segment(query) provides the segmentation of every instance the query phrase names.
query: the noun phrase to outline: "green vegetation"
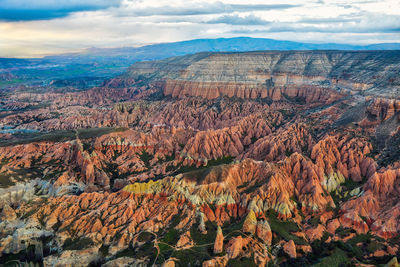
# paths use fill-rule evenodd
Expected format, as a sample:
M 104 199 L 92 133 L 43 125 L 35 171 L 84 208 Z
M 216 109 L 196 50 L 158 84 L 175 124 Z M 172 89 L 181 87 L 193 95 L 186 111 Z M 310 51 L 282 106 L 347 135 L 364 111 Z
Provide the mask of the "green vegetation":
M 125 249 L 116 253 L 115 258 L 126 257 L 132 257 L 136 254 L 135 253 L 132 249 L 132 248 L 129 247 Z
M 233 157 L 229 156 L 225 157 L 214 160 L 209 160 L 206 166 L 204 166 L 196 167 L 195 165 L 187 166 L 178 165 L 176 168 L 179 168 L 172 174 L 174 175 L 181 174 L 179 173 L 184 173 L 186 177 L 193 180 L 197 180 L 199 182 L 206 176 L 211 172 L 216 172 L 217 175 L 221 175 L 222 171 L 221 165 L 230 163 L 233 161 Z M 170 171 L 174 169 L 174 167 L 172 166 L 168 166 L 166 171 Z
M 264 184 L 264 181 L 260 181 L 256 183 L 245 190 L 242 192 L 247 194 L 253 192 L 258 189 L 258 188 Z
M 149 153 L 144 149 L 143 149 L 141 153 L 137 153 L 137 154 L 139 157 L 144 163 L 147 169 L 150 169 L 151 165 L 150 167 L 150 161 L 155 157 Z
M 179 266 L 200 266 L 203 261 L 210 259 L 213 255 L 213 245 L 215 240 L 216 234 L 217 225 L 207 221 L 206 226 L 207 230 L 207 234 L 202 234 L 198 229 L 198 224 L 194 224 L 190 230 L 191 236 L 196 245 L 190 249 L 180 250 L 176 250 L 171 246 L 175 246 L 179 238 L 179 233 L 175 228 L 170 228 L 166 235 L 160 240 L 159 246 L 160 250 L 160 254 L 157 260 L 157 264 L 162 264 L 165 260 L 171 257 L 177 258 L 179 260 L 177 264 Z M 172 223 L 174 225 L 174 219 Z
M 340 226 L 340 227 L 336 229 L 335 233 L 341 238 L 343 238 L 347 236 L 352 233 L 356 233 L 354 232 L 356 231 L 350 228 L 344 228 Z
M 103 244 L 99 249 L 100 254 L 104 257 L 108 256 L 109 252 L 109 245 L 105 245 Z
M 291 221 L 282 221 L 277 218 L 277 213 L 273 210 L 268 210 L 266 216 L 267 214 L 269 225 L 270 223 L 271 230 L 277 234 L 279 239 L 279 237 L 282 237 L 285 241 L 293 240 L 296 244 L 301 245 L 306 245 L 307 243 L 302 239 L 290 233 L 299 231 L 297 224 Z M 275 242 L 277 241 L 276 239 Z
M 59 130 L 61 131 L 56 131 L 44 133 L 42 132 L 37 133 L 21 134 L 16 134 L 13 136 L 17 137 L 17 140 L 9 141 L 11 140 L 0 140 L 0 146 L 8 146 L 22 144 L 26 144 L 34 142 L 59 142 L 73 140 L 77 137 L 75 131 L 69 130 Z M 114 132 L 119 132 L 127 130 L 127 128 L 117 127 L 118 128 L 112 127 L 108 127 L 106 128 L 95 128 L 81 129 L 77 130 L 77 135 L 78 133 L 79 138 L 84 139 L 95 138 L 107 134 Z
M 8 267 L 21 266 L 25 266 L 25 264 L 29 266 L 33 266 L 36 262 L 39 266 L 41 262 L 42 264 L 42 258 L 41 260 L 40 256 L 35 253 L 35 247 L 34 245 L 30 245 L 25 249 L 16 254 L 10 253 L 11 254 L 3 253 L 2 254 L 0 258 L 0 266 Z
M 6 87 L 7 86 L 14 85 L 20 83 L 24 82 L 23 81 L 22 79 L 12 79 L 8 80 L 0 80 L 0 88 Z
M 80 139 L 85 139 L 94 138 L 107 134 L 115 132 L 122 132 L 128 130 L 128 128 L 122 127 L 105 127 L 101 128 L 93 128 L 81 129 L 77 130 L 78 135 Z
M 15 183 L 11 180 L 11 176 L 7 174 L 0 174 L 0 188 L 6 188 L 10 186 L 15 185 Z
M 207 165 L 205 166 L 196 167 L 195 165 L 185 166 L 180 166 L 180 167 L 175 173 L 175 174 L 191 172 L 201 170 L 207 168 L 224 164 L 230 164 L 234 159 L 234 158 L 230 156 L 226 156 L 221 158 L 208 160 Z
M 138 239 L 139 242 L 146 242 L 153 241 L 155 237 L 154 234 L 147 232 L 143 232 L 139 234 Z
M 201 262 L 211 259 L 212 252 L 212 248 L 210 247 L 206 247 L 202 246 L 204 247 L 194 247 L 190 249 L 175 251 L 171 254 L 171 257 L 178 259 L 177 266 L 181 267 L 194 266 L 201 266 Z
M 224 224 L 222 228 L 223 230 L 223 232 L 230 233 L 234 233 L 236 231 L 241 231 L 242 227 L 243 229 L 243 224 L 246 218 L 246 217 L 243 216 L 243 218 L 241 220 L 231 219 L 231 221 Z
M 170 244 L 176 244 L 179 239 L 180 236 L 178 235 L 180 234 L 179 231 L 173 228 L 170 228 L 170 229 L 167 233 L 160 241 Z
M 41 178 L 43 174 L 43 167 L 39 167 L 37 166 L 33 163 L 31 168 L 12 169 L 13 173 L 1 173 L 0 176 L 0 188 L 3 187 L 7 187 L 15 184 L 14 181 L 21 182 L 19 181 L 24 181 L 28 179 Z
M 72 238 L 67 238 L 64 243 L 63 246 L 63 250 L 80 250 L 85 249 L 94 245 L 93 241 L 89 238 L 85 237 L 80 237 L 82 238 L 70 239 Z
M 199 231 L 198 226 L 200 224 L 194 224 L 190 230 L 191 236 L 195 243 L 198 245 L 210 244 L 211 243 L 213 244 L 215 240 L 217 228 L 217 225 L 208 221 L 204 224 L 206 225 L 207 233 L 203 234 Z
M 333 267 L 338 266 L 336 267 L 343 266 L 344 266 L 350 263 L 346 253 L 342 250 L 338 248 L 335 248 L 335 249 L 331 255 L 327 257 L 321 259 L 321 261 L 313 266 L 318 267 L 323 267 L 328 266 Z
M 384 245 L 375 240 L 371 240 L 369 244 L 367 246 L 367 250 L 369 253 L 373 253 L 378 250 L 380 250 L 384 248 Z
M 310 219 L 310 223 L 313 227 L 317 227 L 320 222 L 320 218 L 318 217 L 313 217 Z
M 240 267 L 244 266 L 249 267 L 254 267 L 258 266 L 254 263 L 254 255 L 250 256 L 252 257 L 243 257 L 239 258 L 231 259 L 228 261 L 227 266 L 234 267 Z
M 26 144 L 34 142 L 46 142 L 44 141 L 53 142 L 58 142 L 71 140 L 75 139 L 75 133 L 72 131 L 52 131 L 54 132 L 44 133 L 36 133 L 24 134 L 14 135 L 18 137 L 18 139 L 16 140 L 11 141 L 7 140 L 0 140 L 0 146 L 8 146 L 22 144 Z

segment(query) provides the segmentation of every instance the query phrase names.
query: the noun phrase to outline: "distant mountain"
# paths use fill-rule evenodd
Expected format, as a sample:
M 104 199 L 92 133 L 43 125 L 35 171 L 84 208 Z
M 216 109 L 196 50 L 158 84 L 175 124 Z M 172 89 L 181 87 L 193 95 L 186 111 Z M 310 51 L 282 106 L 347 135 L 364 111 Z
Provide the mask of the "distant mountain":
M 125 59 L 130 62 L 134 61 L 155 60 L 174 56 L 178 56 L 201 52 L 226 52 L 237 51 L 280 50 L 396 50 L 400 49 L 400 43 L 391 43 L 373 44 L 365 46 L 358 46 L 354 45 L 330 43 L 318 44 L 284 41 L 262 38 L 238 37 L 236 38 L 200 39 L 179 42 L 155 44 L 138 47 L 112 48 L 91 48 L 82 53 L 61 55 L 46 57 L 46 59 L 53 60 L 61 60 L 63 59 L 75 62 L 80 62 L 92 59 L 99 60 L 113 58 Z
M 0 59 L 0 72 L 11 72 L 18 77 L 22 77 L 27 81 L 47 81 L 68 79 L 80 77 L 99 78 L 109 78 L 123 73 L 132 64 L 139 61 L 147 61 L 164 59 L 175 56 L 179 56 L 201 52 L 233 52 L 269 50 L 400 50 L 400 43 L 394 43 L 374 44 L 366 46 L 359 46 L 344 44 L 337 44 L 333 43 L 319 44 L 305 43 L 258 38 L 242 37 L 236 38 L 200 39 L 179 42 L 155 44 L 138 47 L 110 48 L 91 48 L 79 53 L 73 53 L 56 55 L 35 59 Z

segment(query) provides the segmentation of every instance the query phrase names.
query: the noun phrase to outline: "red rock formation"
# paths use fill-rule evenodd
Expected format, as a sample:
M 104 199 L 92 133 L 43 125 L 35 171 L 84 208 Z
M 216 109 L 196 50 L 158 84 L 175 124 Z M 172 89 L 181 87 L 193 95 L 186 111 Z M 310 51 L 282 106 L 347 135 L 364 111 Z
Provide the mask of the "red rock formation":
M 232 259 L 238 257 L 242 250 L 242 247 L 247 243 L 246 240 L 247 239 L 244 239 L 240 236 L 239 236 L 231 239 L 228 243 L 226 247 L 226 251 L 229 258 Z
M 185 164 L 190 165 L 195 162 L 206 164 L 208 159 L 216 159 L 228 156 L 237 157 L 244 151 L 244 146 L 249 145 L 251 142 L 252 138 L 259 138 L 270 133 L 271 131 L 267 123 L 258 116 L 249 116 L 249 117 L 239 122 L 236 126 L 213 131 L 199 131 L 194 137 L 188 141 L 183 150 L 181 157 Z
M 283 248 L 284 252 L 290 256 L 292 258 L 296 258 L 297 254 L 296 253 L 296 246 L 293 240 L 289 240 L 291 241 L 285 242 L 285 245 L 284 243 Z
M 219 225 L 217 229 L 217 234 L 214 245 L 214 254 L 217 254 L 222 253 L 223 249 L 223 244 L 224 238 L 221 227 Z
M 257 225 L 257 219 L 255 214 L 253 210 L 250 210 L 246 217 L 246 218 L 243 224 L 243 232 L 252 233 L 250 234 L 255 234 L 256 229 Z
M 262 240 L 269 246 L 271 245 L 272 239 L 272 232 L 269 224 L 268 221 L 264 220 L 266 221 L 258 221 L 256 229 L 256 233 L 258 237 Z
M 376 119 L 382 120 L 386 120 L 390 118 L 397 112 L 400 110 L 400 101 L 395 99 L 378 98 L 374 98 L 371 104 L 367 107 L 367 111 L 372 115 L 376 117 Z

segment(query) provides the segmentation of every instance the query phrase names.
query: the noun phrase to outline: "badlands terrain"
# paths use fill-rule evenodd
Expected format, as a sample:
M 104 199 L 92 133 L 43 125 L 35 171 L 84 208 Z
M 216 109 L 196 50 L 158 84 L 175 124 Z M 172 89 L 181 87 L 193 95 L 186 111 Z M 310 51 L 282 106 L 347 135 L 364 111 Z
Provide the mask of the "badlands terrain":
M 346 266 L 399 266 L 400 242 L 400 51 L 260 51 L 239 53 L 212 53 L 206 52 L 154 61 L 137 62 L 120 75 L 104 80 L 56 80 L 46 84 L 12 84 L 0 90 L 0 265 L 19 266 L 25 262 L 31 266 Z M 12 73 L 3 70 L 2 80 L 14 79 Z

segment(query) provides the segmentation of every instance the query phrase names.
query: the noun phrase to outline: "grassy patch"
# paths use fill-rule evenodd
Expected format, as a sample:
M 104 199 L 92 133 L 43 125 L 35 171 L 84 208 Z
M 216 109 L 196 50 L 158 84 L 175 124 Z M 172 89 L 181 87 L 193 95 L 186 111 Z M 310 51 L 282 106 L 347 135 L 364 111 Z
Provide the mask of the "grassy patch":
M 167 243 L 171 245 L 175 245 L 179 239 L 180 235 L 179 236 L 179 231 L 173 228 L 171 228 L 162 239 L 159 240 L 166 243 Z
M 150 167 L 150 162 L 154 157 L 154 156 L 147 152 L 147 151 L 143 149 L 141 153 L 137 153 L 137 154 L 141 160 L 142 162 L 143 160 L 143 162 L 147 168 L 148 169 L 150 169 L 151 165 Z
M 80 237 L 82 238 L 70 239 L 72 238 L 67 238 L 64 243 L 63 246 L 63 250 L 80 250 L 85 249 L 94 245 L 93 241 L 89 238 L 85 237 Z
M 79 138 L 81 139 L 85 139 L 94 138 L 107 134 L 115 132 L 122 132 L 128 130 L 128 128 L 122 127 L 105 127 L 101 128 L 93 128 L 81 129 L 77 130 Z
M 23 134 L 13 135 L 18 138 L 15 140 L 0 140 L 0 146 L 9 146 L 21 144 L 27 144 L 35 142 L 60 142 L 74 140 L 76 137 L 75 131 L 69 130 L 62 130 L 58 131 L 54 131 L 45 133 L 42 132 L 36 133 Z M 107 128 L 97 128 L 81 129 L 77 130 L 78 136 L 82 139 L 94 138 L 108 133 L 124 131 L 127 129 L 125 128 L 114 128 L 111 127 Z
M 337 266 L 337 267 L 341 266 L 345 266 L 345 265 L 350 263 L 350 261 L 348 257 L 347 256 L 346 252 L 338 248 L 335 248 L 335 249 L 331 255 L 327 257 L 320 259 L 322 260 L 318 263 L 313 265 L 315 267 L 323 267 L 328 266 L 333 267 Z
M 11 141 L 5 140 L 0 140 L 0 146 L 8 146 L 22 144 L 28 144 L 34 142 L 58 142 L 71 140 L 75 139 L 75 133 L 72 131 L 52 131 L 54 132 L 44 133 L 34 133 L 28 134 L 18 135 L 19 139 Z
M 206 168 L 209 168 L 214 166 L 218 166 L 224 164 L 230 164 L 234 159 L 234 158 L 230 156 L 226 156 L 221 158 L 209 160 L 208 161 L 206 166 L 202 166 L 198 167 L 194 165 L 186 166 L 180 166 L 180 168 L 173 174 L 176 175 L 182 173 L 192 172 L 202 170 Z
M 268 210 L 266 216 L 267 214 L 269 225 L 270 223 L 271 230 L 277 234 L 280 237 L 287 241 L 292 240 L 297 244 L 300 245 L 306 245 L 307 243 L 302 239 L 290 233 L 299 231 L 299 228 L 296 223 L 295 223 L 291 221 L 282 221 L 278 219 L 277 220 L 277 215 L 275 211 L 271 210 Z M 273 240 L 276 242 L 279 240 Z
M 244 266 L 249 267 L 256 267 L 257 265 L 255 264 L 253 258 L 255 257 L 251 256 L 253 257 L 243 257 L 239 258 L 231 259 L 228 261 L 227 266 L 234 267 L 240 267 Z
M 193 225 L 191 229 L 190 230 L 191 236 L 194 241 L 197 245 L 202 245 L 207 244 L 214 243 L 216 236 L 217 225 L 212 223 L 209 220 L 205 223 L 207 231 L 207 234 L 203 234 L 199 231 L 197 223 Z
M 11 179 L 10 175 L 4 174 L 0 174 L 0 188 L 7 188 L 7 187 L 15 185 L 15 184 Z
M 181 267 L 194 266 L 201 266 L 203 261 L 205 261 L 211 259 L 211 248 L 203 247 L 195 247 L 191 249 L 190 249 L 175 251 L 170 256 L 178 259 L 177 266 Z
M 352 233 L 355 233 L 355 230 L 350 228 L 344 228 L 340 226 L 340 227 L 336 229 L 335 233 L 341 238 L 343 238 L 347 236 Z

